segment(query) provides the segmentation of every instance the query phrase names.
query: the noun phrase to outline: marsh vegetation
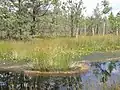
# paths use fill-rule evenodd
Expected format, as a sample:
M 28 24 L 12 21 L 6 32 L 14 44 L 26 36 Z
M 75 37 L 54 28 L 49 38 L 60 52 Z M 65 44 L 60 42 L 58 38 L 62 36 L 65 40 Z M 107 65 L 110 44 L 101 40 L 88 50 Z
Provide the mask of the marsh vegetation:
M 18 62 L 29 63 L 33 64 L 34 70 L 47 71 L 53 71 L 64 70 L 68 70 L 70 65 L 73 61 L 82 60 L 81 57 L 82 56 L 87 55 L 94 52 L 98 51 L 99 52 L 110 52 L 115 51 L 120 49 L 120 37 L 118 36 L 106 35 L 108 36 L 80 36 L 78 39 L 74 38 L 67 37 L 65 38 L 47 38 L 41 39 L 37 38 L 30 41 L 12 41 L 14 40 L 6 41 L 0 41 L 0 61 L 4 63 L 10 62 L 14 62 L 14 63 Z

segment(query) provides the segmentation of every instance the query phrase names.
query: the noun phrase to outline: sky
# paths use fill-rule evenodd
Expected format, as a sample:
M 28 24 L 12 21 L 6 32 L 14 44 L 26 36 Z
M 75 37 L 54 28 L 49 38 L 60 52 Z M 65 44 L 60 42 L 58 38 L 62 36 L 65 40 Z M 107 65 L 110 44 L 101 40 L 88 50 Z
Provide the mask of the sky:
M 100 2 L 104 0 L 83 0 L 84 5 L 86 8 L 85 16 L 91 16 L 93 12 L 93 9 L 96 7 L 97 3 L 102 3 Z M 110 2 L 110 6 L 112 6 L 112 11 L 114 14 L 115 16 L 120 10 L 120 0 L 107 0 Z M 65 0 L 60 0 L 63 1 L 67 1 Z M 76 1 L 78 0 L 74 0 Z
M 84 6 L 85 6 L 87 11 L 86 12 L 87 17 L 88 16 L 92 15 L 93 10 L 96 6 L 98 2 L 99 3 L 103 0 L 83 0 L 84 4 Z M 120 0 L 107 0 L 110 2 L 110 6 L 112 6 L 112 10 L 114 14 L 114 15 L 118 14 L 116 13 L 120 11 Z

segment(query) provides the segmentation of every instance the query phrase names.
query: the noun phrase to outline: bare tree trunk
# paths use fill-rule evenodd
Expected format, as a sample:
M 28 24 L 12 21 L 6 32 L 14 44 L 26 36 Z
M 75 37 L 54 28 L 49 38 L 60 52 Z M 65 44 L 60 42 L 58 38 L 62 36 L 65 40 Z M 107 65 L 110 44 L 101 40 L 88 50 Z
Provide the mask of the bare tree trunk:
M 21 14 L 21 0 L 18 0 L 19 4 L 19 14 Z
M 119 33 L 118 28 L 117 27 L 116 34 L 118 37 Z
M 79 28 L 77 28 L 76 31 L 76 38 L 78 38 L 79 34 Z
M 99 25 L 97 23 L 96 28 L 96 34 L 99 35 Z
M 33 7 L 32 16 L 32 21 L 33 23 L 31 27 L 31 34 L 29 35 L 35 35 L 35 28 L 36 16 L 36 7 Z M 33 3 L 34 6 L 35 2 L 34 0 L 33 0 L 32 4 Z
M 85 37 L 87 34 L 86 30 L 87 28 L 86 24 L 84 29 L 84 33 Z
M 105 31 L 106 25 L 104 21 L 103 28 L 103 37 L 105 35 Z
M 33 10 L 33 17 L 32 15 L 33 24 L 31 28 L 31 35 L 35 35 L 35 28 L 36 16 L 36 12 L 34 7 Z
M 7 37 L 9 40 L 11 36 L 10 35 L 10 31 L 8 29 L 7 33 Z
M 92 34 L 94 37 L 95 33 L 94 28 L 92 28 Z
M 100 35 L 100 33 L 101 27 L 98 27 L 98 35 Z
M 74 35 L 73 28 L 73 16 L 71 11 L 71 27 L 70 25 L 71 29 L 71 37 L 75 36 Z

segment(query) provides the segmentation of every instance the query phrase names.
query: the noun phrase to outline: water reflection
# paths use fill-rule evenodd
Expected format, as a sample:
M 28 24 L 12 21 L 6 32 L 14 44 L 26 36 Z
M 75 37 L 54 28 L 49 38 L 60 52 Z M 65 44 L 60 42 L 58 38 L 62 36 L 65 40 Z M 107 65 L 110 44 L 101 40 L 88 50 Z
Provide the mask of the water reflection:
M 118 85 L 116 86 L 120 85 L 120 78 L 119 80 L 120 76 L 120 62 L 116 61 L 113 61 L 109 62 L 94 62 L 90 63 L 91 68 L 90 69 L 88 73 L 84 75 L 82 75 L 83 85 L 84 83 L 84 89 L 82 90 L 107 90 L 112 87 Z M 115 90 L 117 89 L 113 89 L 111 90 Z M 106 88 L 106 89 L 104 88 L 105 86 Z M 85 89 L 88 88 L 90 89 Z
M 87 73 L 76 76 L 62 77 L 48 77 L 36 76 L 38 77 L 25 76 L 23 72 L 19 73 L 7 72 L 0 72 L 0 90 L 109 90 L 107 89 L 114 90 L 120 90 L 119 86 L 120 84 L 120 62 L 118 61 L 112 61 L 110 62 L 95 62 L 89 63 L 90 67 L 89 71 Z
M 1 80 L 0 84 L 1 88 L 0 86 L 0 90 L 80 90 L 82 85 L 81 84 L 81 78 L 78 76 L 73 77 L 75 76 L 70 77 L 72 76 L 68 77 L 33 77 L 23 76 L 25 75 L 21 73 L 21 74 L 9 72 L 1 72 L 0 77 L 0 82 Z
M 111 75 L 112 71 L 115 70 L 116 70 L 116 63 L 118 62 L 104 62 L 102 63 L 98 62 L 94 62 L 96 63 L 92 63 L 91 66 L 92 67 L 96 66 L 95 67 L 95 69 L 93 69 L 93 75 L 94 73 L 97 77 L 100 76 L 101 78 L 101 80 L 100 81 L 104 83 L 106 82 Z

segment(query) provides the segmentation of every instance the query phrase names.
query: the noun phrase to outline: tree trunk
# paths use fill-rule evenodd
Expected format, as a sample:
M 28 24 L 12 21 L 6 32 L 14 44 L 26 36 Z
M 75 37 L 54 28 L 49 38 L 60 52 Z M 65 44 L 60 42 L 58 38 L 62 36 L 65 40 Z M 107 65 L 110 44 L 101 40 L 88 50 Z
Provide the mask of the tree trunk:
M 19 14 L 21 14 L 21 0 L 18 0 L 19 4 Z
M 117 27 L 116 34 L 118 37 L 119 33 L 118 28 Z
M 23 35 L 22 29 L 19 29 L 20 36 L 21 35 Z
M 77 28 L 76 31 L 76 38 L 78 38 L 79 34 L 79 28 Z
M 105 34 L 106 23 L 104 21 L 103 30 L 103 37 Z
M 94 28 L 92 28 L 92 34 L 94 37 L 95 33 Z
M 10 31 L 7 31 L 7 39 L 10 39 Z
M 99 25 L 97 23 L 96 28 L 96 33 L 98 36 L 99 32 Z
M 32 19 L 33 25 L 31 27 L 31 34 L 29 35 L 35 35 L 35 28 L 36 16 L 36 9 L 37 8 L 33 7 L 33 12 Z M 33 4 L 34 6 L 34 2 L 33 0 Z
M 87 28 L 86 24 L 84 29 L 84 33 L 85 37 L 87 34 L 86 30 Z
M 73 17 L 72 13 L 73 13 L 71 9 L 71 27 L 70 25 L 71 29 L 71 37 L 75 36 L 74 35 L 73 26 Z

